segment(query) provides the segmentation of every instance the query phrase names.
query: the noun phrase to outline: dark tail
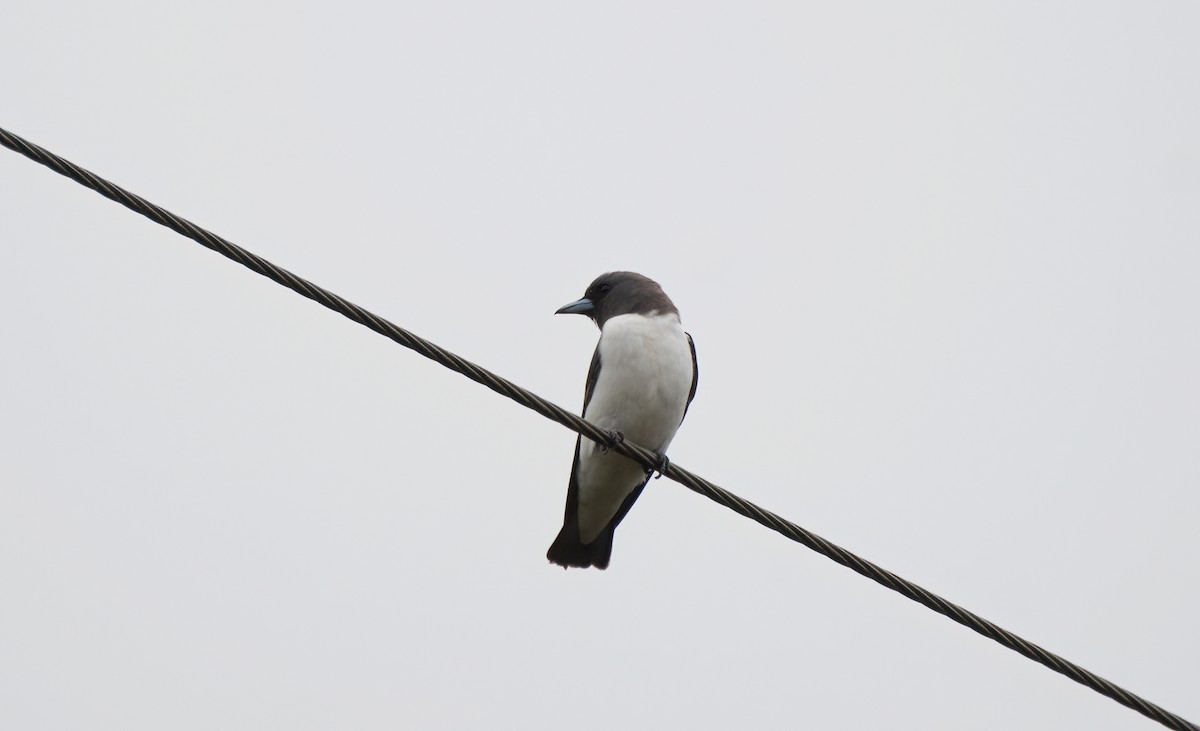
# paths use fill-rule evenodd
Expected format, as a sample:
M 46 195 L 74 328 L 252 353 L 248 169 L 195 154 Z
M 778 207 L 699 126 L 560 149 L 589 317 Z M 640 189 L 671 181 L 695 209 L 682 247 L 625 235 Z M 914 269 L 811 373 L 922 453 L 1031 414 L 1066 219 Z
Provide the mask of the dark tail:
M 595 567 L 602 570 L 608 567 L 611 556 L 614 530 L 615 526 L 611 526 L 602 532 L 593 542 L 586 544 L 580 543 L 577 521 L 568 520 L 547 552 L 547 560 L 561 566 L 582 568 Z

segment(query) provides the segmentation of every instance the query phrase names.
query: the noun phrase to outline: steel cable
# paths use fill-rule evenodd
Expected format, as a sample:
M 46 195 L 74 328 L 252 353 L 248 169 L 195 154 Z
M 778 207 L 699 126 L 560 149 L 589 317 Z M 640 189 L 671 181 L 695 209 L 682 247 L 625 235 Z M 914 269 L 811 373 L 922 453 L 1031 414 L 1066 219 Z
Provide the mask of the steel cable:
M 0 127 L 1 144 L 202 245 L 418 353 L 477 382 L 594 441 L 608 444 L 608 433 L 555 404 L 400 327 L 112 183 Z M 1120 703 L 1167 727 L 1181 731 L 1200 731 L 1200 727 L 1123 688 L 955 604 L 860 557 L 855 554 L 670 462 L 662 474 L 694 491 L 801 544 L 834 561 Z M 611 448 L 650 469 L 658 466 L 658 455 L 627 441 L 611 444 Z

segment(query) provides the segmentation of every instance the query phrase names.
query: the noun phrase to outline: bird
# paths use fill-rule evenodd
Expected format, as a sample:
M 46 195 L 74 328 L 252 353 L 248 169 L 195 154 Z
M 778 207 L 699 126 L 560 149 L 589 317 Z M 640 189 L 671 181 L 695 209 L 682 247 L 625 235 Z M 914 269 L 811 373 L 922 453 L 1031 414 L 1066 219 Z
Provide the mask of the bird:
M 558 309 L 555 314 L 583 314 L 600 328 L 600 337 L 592 358 L 585 387 L 583 419 L 608 432 L 613 443 L 627 439 L 660 455 L 659 472 L 666 467 L 666 452 L 684 418 L 697 390 L 698 374 L 695 345 L 691 336 L 683 330 L 678 310 L 657 282 L 635 272 L 617 271 L 601 274 L 587 288 L 583 297 Z M 563 526 L 547 553 L 549 562 L 564 567 L 607 569 L 610 562 L 615 529 L 626 516 L 654 472 L 592 440 L 578 436 L 569 480 Z

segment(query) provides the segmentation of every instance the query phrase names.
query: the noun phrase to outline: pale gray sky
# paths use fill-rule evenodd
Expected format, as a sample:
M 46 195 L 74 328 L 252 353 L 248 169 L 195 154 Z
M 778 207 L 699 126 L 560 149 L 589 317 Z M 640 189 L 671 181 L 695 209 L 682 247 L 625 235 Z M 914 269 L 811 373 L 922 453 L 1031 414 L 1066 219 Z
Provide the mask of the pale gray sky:
M 577 408 L 597 331 L 585 320 L 551 315 L 605 269 L 633 269 L 658 279 L 679 306 L 700 353 L 700 390 L 670 455 L 677 462 L 1195 721 L 1200 720 L 1200 386 L 1200 6 L 1187 2 L 801 3 L 204 3 L 17 3 L 0 29 L 0 124 L 566 406 Z M 1152 722 L 665 480 L 654 482 L 619 531 L 609 572 L 562 572 L 543 558 L 560 525 L 573 434 L 8 151 L 0 150 L 0 333 L 0 727 L 8 729 L 803 728 L 1150 729 Z

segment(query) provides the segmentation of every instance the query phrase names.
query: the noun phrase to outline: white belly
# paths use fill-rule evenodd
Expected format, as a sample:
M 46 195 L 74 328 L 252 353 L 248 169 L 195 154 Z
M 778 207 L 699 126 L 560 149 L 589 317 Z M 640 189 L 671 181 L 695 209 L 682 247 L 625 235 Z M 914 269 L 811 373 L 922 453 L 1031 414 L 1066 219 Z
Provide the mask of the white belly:
M 627 440 L 659 453 L 664 453 L 672 440 L 685 412 L 693 376 L 693 363 L 688 341 L 676 314 L 654 316 L 622 315 L 605 322 L 599 345 L 600 374 L 583 417 L 604 429 L 622 432 Z M 645 480 L 645 471 L 640 465 L 613 452 L 603 453 L 598 445 L 584 437 L 580 451 L 578 518 L 581 542 L 590 543 L 606 527 L 626 497 Z

